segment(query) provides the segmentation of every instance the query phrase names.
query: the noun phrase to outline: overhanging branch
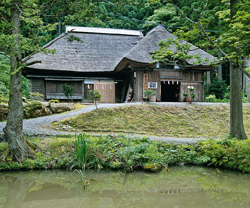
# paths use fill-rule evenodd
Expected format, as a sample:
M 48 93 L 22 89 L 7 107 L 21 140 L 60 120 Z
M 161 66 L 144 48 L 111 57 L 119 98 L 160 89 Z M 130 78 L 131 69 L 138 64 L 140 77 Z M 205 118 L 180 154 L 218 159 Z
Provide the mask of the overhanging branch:
M 244 74 L 250 78 L 250 73 L 249 73 L 244 69 L 240 67 L 239 66 L 239 70 L 243 72 Z
M 28 66 L 33 65 L 37 63 L 41 63 L 41 61 L 39 60 L 35 60 L 37 61 L 33 61 L 31 62 L 26 64 L 26 66 Z

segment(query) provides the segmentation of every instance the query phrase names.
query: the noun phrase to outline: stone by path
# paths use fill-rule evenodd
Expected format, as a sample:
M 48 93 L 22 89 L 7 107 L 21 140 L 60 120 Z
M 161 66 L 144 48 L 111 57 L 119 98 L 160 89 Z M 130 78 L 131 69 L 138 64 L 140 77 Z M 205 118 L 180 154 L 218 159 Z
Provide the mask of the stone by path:
M 85 113 L 92 111 L 96 109 L 94 105 L 91 105 L 80 109 L 76 111 L 72 111 L 67 113 L 53 115 L 42 117 L 31 119 L 24 120 L 23 126 L 23 130 L 24 134 L 29 135 L 41 135 L 41 136 L 62 134 L 66 135 L 67 134 L 76 134 L 74 133 L 68 133 L 70 132 L 51 130 L 50 128 L 46 128 L 43 126 L 51 126 L 53 121 L 58 121 L 58 122 L 64 119 L 72 117 L 80 114 Z M 168 142 L 181 143 L 181 144 L 188 143 L 195 143 L 199 140 L 203 140 L 205 138 L 180 138 L 166 137 L 148 136 L 144 135 L 147 137 L 151 139 L 152 140 L 160 140 Z M 98 108 L 106 108 L 117 107 L 127 105 L 137 105 L 142 103 L 121 103 L 119 104 L 98 104 Z M 162 103 L 152 103 L 152 104 L 157 105 L 180 106 L 184 106 L 189 105 L 191 104 L 181 102 L 171 103 L 164 103 L 160 102 Z M 208 106 L 219 105 L 230 105 L 226 103 L 202 103 L 198 102 L 200 103 L 192 103 L 195 105 L 204 105 Z M 4 128 L 6 124 L 5 122 L 1 122 L 0 125 L 0 133 L 2 133 Z M 128 136 L 137 137 L 143 137 L 145 136 L 137 135 L 130 135 Z

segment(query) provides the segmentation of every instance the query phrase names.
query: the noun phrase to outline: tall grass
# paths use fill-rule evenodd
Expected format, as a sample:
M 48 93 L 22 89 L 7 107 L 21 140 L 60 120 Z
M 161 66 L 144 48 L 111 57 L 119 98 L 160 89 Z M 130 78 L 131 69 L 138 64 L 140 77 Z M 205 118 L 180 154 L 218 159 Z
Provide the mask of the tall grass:
M 71 169 L 76 166 L 85 170 L 85 166 L 88 159 L 88 151 L 89 145 L 87 140 L 89 136 L 88 135 L 83 133 L 84 134 L 76 134 L 75 137 L 75 141 L 76 149 L 74 153 L 74 159 L 76 160 L 71 167 Z

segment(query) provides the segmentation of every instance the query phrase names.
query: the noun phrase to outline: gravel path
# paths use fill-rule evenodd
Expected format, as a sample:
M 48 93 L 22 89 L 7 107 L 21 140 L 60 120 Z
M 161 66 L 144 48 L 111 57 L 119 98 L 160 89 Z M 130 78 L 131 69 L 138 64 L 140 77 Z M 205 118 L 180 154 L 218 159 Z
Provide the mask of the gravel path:
M 47 130 L 43 128 L 41 128 L 41 126 L 46 125 L 50 125 L 55 121 L 60 121 L 64 119 L 68 118 L 84 113 L 92 111 L 96 109 L 94 105 L 91 105 L 80 109 L 76 111 L 72 111 L 67 113 L 58 114 L 47 116 L 36 118 L 24 120 L 23 125 L 23 132 L 26 134 L 58 134 L 59 132 L 57 131 Z M 138 103 L 134 103 L 130 104 L 126 103 L 123 103 L 119 104 L 98 104 L 98 108 L 105 108 L 116 107 L 126 105 L 131 105 L 140 104 Z M 0 125 L 0 133 L 2 133 L 4 128 L 6 124 L 6 122 L 1 122 Z
M 72 111 L 67 113 L 53 115 L 42 117 L 31 119 L 24 120 L 23 126 L 23 130 L 26 135 L 42 135 L 40 136 L 63 134 L 76 134 L 74 133 L 68 133 L 70 132 L 52 130 L 49 128 L 44 128 L 44 126 L 49 126 L 55 121 L 60 121 L 64 119 L 72 117 L 77 115 L 95 110 L 95 105 L 91 105 L 80 109 L 76 111 Z M 152 140 L 161 140 L 169 142 L 182 143 L 196 143 L 198 139 L 199 140 L 204 140 L 204 138 L 180 138 L 166 137 L 146 136 L 148 137 Z M 137 105 L 142 103 L 121 103 L 119 104 L 98 104 L 98 108 L 106 108 L 122 106 L 127 105 Z M 162 103 L 152 103 L 155 105 L 181 106 L 186 106 L 190 105 L 190 104 L 182 102 L 170 103 L 164 103 L 160 102 Z M 199 103 L 192 103 L 195 105 L 213 106 L 214 105 L 230 105 L 227 103 Z M 0 125 L 0 133 L 2 133 L 4 128 L 6 124 L 5 122 L 1 122 Z M 144 136 L 138 135 L 131 135 L 129 136 L 138 137 L 142 137 Z M 244 105 L 250 105 L 248 104 L 250 103 L 246 104 Z M 94 134 L 97 135 L 99 134 Z

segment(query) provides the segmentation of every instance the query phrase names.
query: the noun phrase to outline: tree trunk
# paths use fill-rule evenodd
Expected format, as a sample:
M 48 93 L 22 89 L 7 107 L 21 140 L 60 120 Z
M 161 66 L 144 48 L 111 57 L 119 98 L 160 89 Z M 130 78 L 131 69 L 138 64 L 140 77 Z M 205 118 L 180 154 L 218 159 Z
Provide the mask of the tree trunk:
M 247 138 L 244 128 L 243 121 L 242 99 L 242 73 L 239 68 L 238 60 L 233 60 L 236 62 L 231 62 L 230 67 L 230 135 L 237 138 L 242 140 Z M 230 9 L 231 19 L 233 19 L 236 13 L 235 5 L 241 1 L 239 0 L 230 0 Z
M 230 66 L 230 135 L 237 138 L 242 140 L 247 138 L 244 128 L 243 121 L 242 99 L 242 73 L 237 66 L 236 66 L 231 63 Z
M 29 151 L 29 147 L 23 136 L 23 119 L 22 96 L 22 71 L 14 72 L 19 66 L 19 61 L 21 57 L 20 54 L 19 48 L 20 36 L 19 38 L 20 32 L 20 17 L 21 13 L 17 6 L 20 5 L 19 1 L 14 1 L 13 4 L 14 5 L 11 11 L 11 15 L 12 19 L 11 20 L 14 24 L 14 29 L 12 30 L 12 34 L 17 36 L 15 38 L 15 43 L 13 43 L 12 50 L 12 54 L 10 58 L 11 67 L 10 84 L 9 106 L 9 110 L 7 118 L 7 123 L 5 129 L 4 127 L 4 132 L 8 139 L 9 149 L 11 153 L 13 159 L 21 162 L 26 159 Z

